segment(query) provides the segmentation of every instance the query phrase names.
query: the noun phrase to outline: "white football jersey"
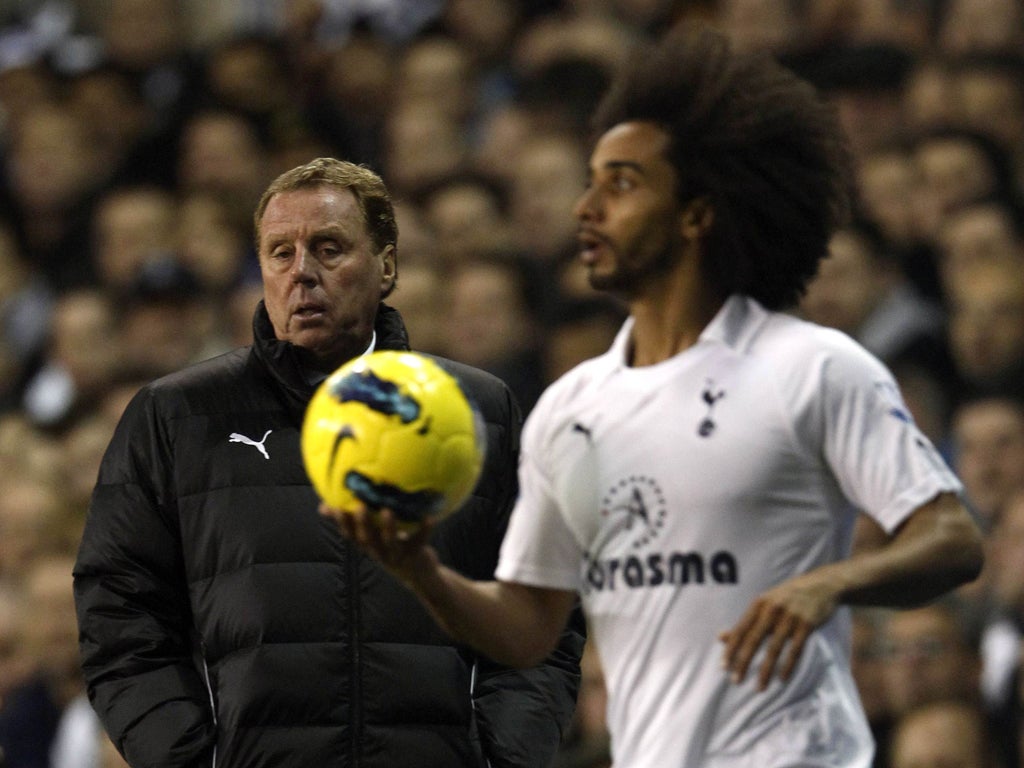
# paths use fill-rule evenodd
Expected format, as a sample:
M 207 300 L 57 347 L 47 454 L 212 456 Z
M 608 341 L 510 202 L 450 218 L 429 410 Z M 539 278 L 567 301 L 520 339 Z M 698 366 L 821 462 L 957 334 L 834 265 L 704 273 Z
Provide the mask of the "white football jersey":
M 960 483 L 910 417 L 889 371 L 847 336 L 762 307 L 750 298 L 732 296 L 693 347 L 657 365 L 635 368 L 626 365 L 632 324 L 628 319 L 608 353 L 578 366 L 550 387 L 533 410 L 524 429 L 519 498 L 503 545 L 496 577 L 502 580 L 578 591 L 607 678 L 613 757 L 624 768 L 778 768 L 797 765 L 845 768 L 870 766 L 874 746 L 848 667 L 849 614 L 845 608 L 809 638 L 799 665 L 786 685 L 774 680 L 765 692 L 756 692 L 757 657 L 743 684 L 731 684 L 722 668 L 719 633 L 732 627 L 755 597 L 773 585 L 849 554 L 856 508 L 867 512 L 890 532 L 915 509 L 942 491 L 961 492 Z

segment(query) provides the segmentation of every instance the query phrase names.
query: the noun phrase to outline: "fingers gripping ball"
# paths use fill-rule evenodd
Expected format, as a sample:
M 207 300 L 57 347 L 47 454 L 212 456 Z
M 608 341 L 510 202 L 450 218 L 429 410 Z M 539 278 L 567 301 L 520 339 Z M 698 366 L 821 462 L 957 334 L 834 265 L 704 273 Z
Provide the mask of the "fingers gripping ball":
M 485 441 L 483 421 L 455 378 L 430 358 L 412 352 L 378 351 L 355 359 L 340 367 L 319 386 L 307 408 L 300 437 L 304 466 L 315 490 L 326 503 L 344 512 L 353 512 L 364 503 L 372 508 L 391 508 L 400 524 L 416 525 L 428 518 L 440 518 L 456 510 L 473 491 L 482 467 Z

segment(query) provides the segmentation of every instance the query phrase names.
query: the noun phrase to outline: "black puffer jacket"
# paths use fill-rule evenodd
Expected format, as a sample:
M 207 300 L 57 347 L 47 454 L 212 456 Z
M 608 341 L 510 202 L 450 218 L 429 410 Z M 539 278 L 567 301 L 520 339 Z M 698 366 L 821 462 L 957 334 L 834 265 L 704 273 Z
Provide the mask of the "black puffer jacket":
M 317 511 L 318 502 L 302 470 L 298 428 L 313 387 L 305 384 L 291 345 L 277 341 L 261 304 L 254 323 L 256 343 L 146 385 L 128 407 L 103 460 L 74 574 L 83 664 L 89 695 L 105 726 L 133 768 L 215 766 L 219 768 L 480 768 L 482 751 L 492 766 L 546 766 L 574 707 L 582 635 L 569 629 L 549 663 L 523 673 L 500 668 L 453 645 L 436 627 L 409 592 L 347 542 Z M 488 425 L 486 479 L 463 509 L 437 527 L 435 544 L 446 563 L 475 578 L 491 578 L 514 493 L 520 417 L 506 386 L 487 374 L 442 359 L 476 401 Z M 396 311 L 382 306 L 376 327 L 378 349 L 407 348 L 406 334 Z

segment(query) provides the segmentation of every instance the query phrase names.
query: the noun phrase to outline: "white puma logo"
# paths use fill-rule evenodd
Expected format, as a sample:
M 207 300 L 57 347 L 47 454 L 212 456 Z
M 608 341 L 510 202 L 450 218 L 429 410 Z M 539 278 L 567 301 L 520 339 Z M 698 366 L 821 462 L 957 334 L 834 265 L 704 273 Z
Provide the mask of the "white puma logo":
M 253 446 L 258 449 L 265 459 L 269 460 L 269 455 L 264 445 L 267 438 L 273 430 L 268 430 L 260 441 L 256 441 L 246 436 L 239 433 L 232 433 L 229 437 L 229 442 L 235 442 Z

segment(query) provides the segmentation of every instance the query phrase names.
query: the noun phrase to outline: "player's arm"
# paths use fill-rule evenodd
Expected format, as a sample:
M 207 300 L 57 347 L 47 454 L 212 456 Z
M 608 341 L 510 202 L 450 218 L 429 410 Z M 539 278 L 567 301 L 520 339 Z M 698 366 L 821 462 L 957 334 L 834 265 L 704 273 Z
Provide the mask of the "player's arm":
M 896 531 L 888 543 L 873 552 L 866 552 L 823 568 L 822 578 L 833 582 L 840 593 L 840 602 L 851 605 L 868 605 L 890 607 L 909 607 L 923 604 L 977 577 L 983 564 L 983 536 L 973 518 L 954 493 L 938 494 L 931 502 L 917 509 Z
M 497 662 L 520 668 L 531 667 L 543 661 L 554 649 L 565 627 L 576 597 L 574 592 L 499 581 L 473 581 L 439 562 L 436 552 L 427 543 L 432 528 L 429 522 L 408 537 L 399 532 L 389 510 L 374 515 L 365 510 L 358 514 L 338 513 L 323 505 L 320 511 L 336 519 L 343 533 L 356 542 L 416 594 L 442 628 L 457 640 L 471 646 Z
M 971 516 L 953 493 L 942 493 L 913 512 L 882 547 L 866 549 L 844 560 L 828 564 L 777 585 L 756 599 L 733 628 L 720 635 L 724 644 L 723 665 L 737 682 L 743 680 L 755 654 L 762 645 L 767 651 L 758 673 L 759 688 L 764 689 L 776 671 L 783 681 L 793 672 L 809 634 L 827 621 L 840 604 L 907 607 L 924 603 L 978 576 L 982 563 L 982 534 Z

